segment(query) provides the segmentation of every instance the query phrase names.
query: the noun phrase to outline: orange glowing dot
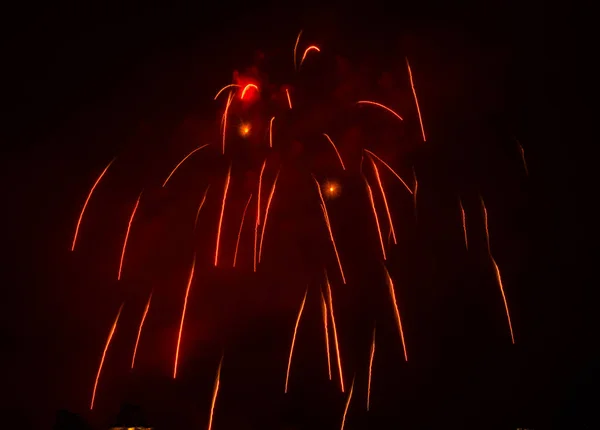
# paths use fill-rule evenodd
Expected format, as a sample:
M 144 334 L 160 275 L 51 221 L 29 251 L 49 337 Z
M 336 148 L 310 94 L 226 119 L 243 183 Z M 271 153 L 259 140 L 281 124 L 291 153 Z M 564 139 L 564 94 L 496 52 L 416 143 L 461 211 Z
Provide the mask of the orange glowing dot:
M 327 197 L 330 198 L 334 198 L 338 196 L 340 192 L 340 188 L 338 184 L 333 182 L 327 182 L 324 186 L 324 190 Z
M 251 126 L 248 124 L 245 123 L 240 125 L 239 132 L 242 137 L 245 137 L 249 135 L 251 130 Z

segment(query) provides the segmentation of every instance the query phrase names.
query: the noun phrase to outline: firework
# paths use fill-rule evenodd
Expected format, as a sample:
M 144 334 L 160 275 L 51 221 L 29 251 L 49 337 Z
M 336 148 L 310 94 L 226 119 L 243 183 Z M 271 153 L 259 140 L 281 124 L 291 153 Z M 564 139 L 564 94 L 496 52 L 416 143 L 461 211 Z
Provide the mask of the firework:
M 224 155 L 225 151 L 226 134 L 227 122 L 227 116 L 228 112 L 232 99 L 233 96 L 231 91 L 230 90 L 228 97 L 225 109 L 222 118 L 222 152 Z
M 413 194 L 413 191 L 400 176 L 393 168 L 382 159 L 374 153 L 373 152 L 366 149 L 363 150 L 369 154 L 369 155 L 374 157 L 379 161 L 393 173 L 401 182 L 409 192 L 411 194 Z M 362 157 L 361 159 L 361 170 L 362 168 Z
M 294 329 L 290 351 L 288 360 L 288 364 L 286 373 L 286 377 L 284 393 L 288 393 L 288 386 L 289 376 L 292 358 L 296 337 L 298 328 L 302 314 L 304 308 L 307 295 L 308 289 L 307 289 L 303 298 L 300 309 L 298 313 Z
M 367 190 L 375 221 L 377 229 L 379 239 L 384 260 L 388 259 L 387 258 L 381 230 L 378 216 L 375 205 L 371 188 L 368 182 L 365 177 L 365 182 Z
M 134 207 L 130 217 L 123 245 L 122 250 L 119 267 L 117 280 L 121 279 L 122 268 L 124 260 L 126 248 L 128 241 L 129 236 L 132 223 L 136 212 L 138 207 L 141 196 L 141 193 L 140 193 Z
M 292 107 L 292 103 L 291 98 L 289 92 L 290 91 L 286 88 L 285 90 L 288 102 L 289 108 L 291 111 Z
M 324 329 L 324 333 L 326 349 L 326 352 L 329 380 L 333 379 L 332 378 L 331 368 L 330 349 L 329 342 L 327 309 L 326 302 L 322 291 L 320 291 L 321 297 L 321 307 Z
M 325 133 L 323 133 L 323 134 L 330 143 L 335 151 L 338 158 L 343 169 L 344 170 L 346 170 L 341 156 L 336 146 L 330 137 Z
M 462 223 L 464 235 L 465 246 L 468 251 L 468 238 L 467 231 L 466 218 L 466 214 L 461 200 L 459 198 L 459 204 L 461 212 Z
M 408 361 L 406 348 L 404 336 L 401 319 L 397 303 L 393 282 L 390 275 L 385 266 L 383 266 L 389 290 L 390 297 L 394 308 L 394 312 L 403 348 L 404 353 L 405 361 Z
M 256 272 L 257 267 L 258 235 L 258 231 L 260 224 L 261 195 L 262 178 L 266 164 L 266 158 L 264 162 L 263 162 L 259 176 L 258 184 L 257 203 L 257 210 L 255 227 L 254 242 L 254 272 Z
M 303 30 L 300 30 L 295 43 L 293 51 L 294 61 L 294 70 L 297 70 L 297 49 L 301 35 Z
M 152 296 L 152 292 L 151 292 L 148 299 L 147 303 L 142 316 L 137 335 L 133 353 L 131 365 L 131 369 L 135 368 L 134 367 L 137 350 L 142 331 L 143 326 L 147 315 L 149 310 L 150 305 Z
M 515 343 L 513 331 L 510 314 L 508 304 L 504 290 L 500 271 L 498 265 L 490 253 L 490 258 L 493 264 L 497 282 L 500 289 L 503 300 L 504 305 L 511 337 L 512 343 Z
M 238 88 L 241 86 L 237 84 L 229 84 L 220 89 L 216 95 L 215 94 L 214 100 L 216 100 L 221 93 L 225 90 L 229 88 L 235 87 Z
M 423 142 L 425 142 L 426 138 L 423 123 L 419 105 L 417 96 L 416 91 L 414 86 L 412 73 L 408 59 L 409 58 L 406 58 L 406 62 L 409 75 L 410 82 L 414 98 L 416 106 L 420 124 L 422 134 Z
M 251 193 L 245 205 L 240 224 L 240 227 L 238 233 L 235 250 L 233 262 L 233 266 L 235 269 L 237 258 L 238 249 L 241 235 L 245 217 L 248 206 L 252 198 L 252 194 Z
M 194 256 L 186 289 L 183 306 L 181 318 L 176 347 L 174 365 L 173 377 L 175 380 L 177 373 L 178 362 L 180 346 L 183 330 L 184 322 L 189 294 L 193 279 L 194 274 L 195 262 L 195 254 Z
M 364 100 L 362 101 L 358 101 L 357 104 L 364 104 L 373 105 L 381 108 L 389 112 L 402 121 L 403 119 L 400 115 L 390 108 L 380 103 L 372 101 L 368 101 Z
M 353 378 L 348 397 L 346 402 L 341 425 L 341 430 L 343 430 L 345 425 L 346 418 L 349 407 L 353 392 L 354 380 L 354 378 Z
M 415 169 L 413 165 L 412 171 L 413 170 L 414 181 L 413 200 L 413 205 L 414 209 L 415 219 L 417 218 L 417 196 L 418 186 L 418 182 Z
M 390 228 L 390 233 L 392 237 L 395 245 L 397 241 L 394 227 L 386 195 L 384 189 L 382 181 L 380 177 L 379 171 L 372 157 L 371 160 L 377 182 L 382 196 L 387 215 Z M 389 242 L 389 237 L 388 240 Z
M 367 399 L 367 406 L 366 408 L 368 412 L 370 408 L 371 383 L 372 379 L 372 370 L 375 352 L 375 339 L 376 331 L 374 326 L 373 334 L 372 343 L 370 351 L 369 367 L 368 372 L 368 376 Z
M 170 173 L 165 180 L 162 186 L 164 188 L 171 177 L 180 166 L 192 155 L 198 151 L 208 146 L 210 144 L 205 144 L 201 146 L 197 148 L 196 148 L 186 155 L 175 167 Z
M 259 90 L 258 86 L 250 83 L 251 84 L 247 84 L 244 88 L 241 95 L 241 99 L 244 99 L 244 97 L 248 89 L 253 88 L 257 91 Z
M 488 223 L 488 216 L 486 207 L 483 199 L 480 195 L 480 200 L 482 207 L 483 213 L 484 223 L 486 242 L 488 253 L 491 257 L 491 252 L 490 241 Z
M 335 320 L 333 302 L 331 287 L 327 275 L 325 271 L 326 285 L 329 303 L 330 316 L 331 318 L 334 337 L 334 342 L 336 353 L 339 374 L 341 391 L 344 392 L 344 384 L 342 368 L 341 358 L 336 325 Z
M 275 192 L 277 182 L 279 175 L 279 171 L 278 171 L 274 180 L 267 202 L 262 230 L 260 240 L 258 257 L 258 261 L 261 261 L 263 241 L 267 223 L 267 219 L 272 200 Z
M 211 430 L 212 426 L 213 419 L 215 406 L 220 384 L 220 376 L 222 365 L 223 360 L 223 356 L 222 355 L 217 371 L 213 392 L 210 411 L 208 427 L 208 430 Z
M 307 55 L 311 50 L 316 50 L 314 51 L 320 52 L 320 48 L 314 45 L 312 45 L 307 48 L 306 49 L 304 53 L 300 63 L 300 67 L 301 67 Z
M 269 147 L 272 148 L 273 137 L 272 133 L 273 129 L 273 122 L 275 118 L 273 115 L 269 123 Z
M 215 268 L 218 264 L 219 249 L 221 233 L 223 219 L 225 208 L 226 201 L 230 180 L 231 170 L 231 166 L 230 166 L 227 174 L 226 179 L 220 215 L 217 232 L 216 244 L 215 249 L 215 258 L 214 262 Z
M 202 208 L 205 202 L 208 190 L 209 190 L 210 184 L 206 187 L 202 198 L 197 211 L 194 224 L 194 229 L 196 228 L 198 220 L 199 215 Z

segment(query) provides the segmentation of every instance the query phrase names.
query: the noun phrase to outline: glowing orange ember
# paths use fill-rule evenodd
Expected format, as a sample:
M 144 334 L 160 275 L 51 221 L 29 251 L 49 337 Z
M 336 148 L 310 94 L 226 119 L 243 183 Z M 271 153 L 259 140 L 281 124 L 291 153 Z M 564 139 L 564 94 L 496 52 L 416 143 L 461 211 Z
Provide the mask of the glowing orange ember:
M 244 137 L 248 136 L 251 130 L 251 128 L 250 124 L 246 123 L 244 123 L 240 125 L 239 130 L 239 134 L 243 137 Z

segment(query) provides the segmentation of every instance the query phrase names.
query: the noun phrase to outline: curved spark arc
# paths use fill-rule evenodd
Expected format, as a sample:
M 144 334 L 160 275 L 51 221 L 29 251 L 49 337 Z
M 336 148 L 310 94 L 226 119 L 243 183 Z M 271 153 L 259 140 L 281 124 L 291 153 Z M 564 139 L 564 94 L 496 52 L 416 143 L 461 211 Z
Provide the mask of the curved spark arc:
M 341 156 L 336 146 L 328 134 L 324 133 L 323 134 L 330 143 L 332 146 L 337 155 L 338 158 L 343 169 L 343 170 L 347 170 L 346 169 Z
M 267 218 L 269 213 L 269 209 L 275 192 L 276 186 L 280 171 L 278 171 L 273 184 L 271 190 L 266 206 L 264 220 L 261 233 L 259 248 L 258 261 L 259 262 L 261 261 L 263 241 L 267 223 Z
M 224 155 L 225 151 L 226 134 L 227 122 L 227 116 L 228 112 L 233 96 L 232 92 L 230 90 L 228 97 L 228 98 L 222 119 L 222 152 Z
M 137 335 L 135 344 L 132 358 L 131 369 L 133 369 L 137 352 L 137 350 L 142 331 L 143 326 L 147 315 L 149 310 L 150 305 L 152 296 L 152 292 L 151 292 L 146 305 L 140 324 Z
M 226 201 L 230 180 L 231 170 L 231 166 L 230 164 L 226 179 L 221 210 L 220 215 L 217 232 L 216 244 L 215 249 L 215 257 L 214 264 L 216 268 L 218 264 L 219 249 L 221 232 L 223 219 L 225 208 Z
M 499 286 L 503 300 L 504 305 L 508 323 L 512 342 L 512 344 L 515 344 L 514 334 L 513 331 L 510 314 L 506 296 L 505 294 L 501 276 L 499 268 L 495 260 L 490 253 L 490 258 L 493 264 L 495 272 L 497 282 Z
M 374 157 L 379 161 L 386 167 L 399 179 L 409 192 L 411 194 L 413 194 L 413 191 L 393 168 L 382 159 L 374 153 L 373 152 L 366 149 L 363 150 L 373 157 Z M 361 166 L 362 164 L 362 158 L 361 160 Z
M 223 356 L 222 355 L 217 372 L 215 382 L 212 399 L 211 404 L 209 420 L 208 426 L 208 430 L 211 430 L 216 402 L 217 397 L 220 385 L 220 376 L 222 365 L 223 360 Z
M 395 316 L 399 331 L 403 348 L 404 353 L 405 361 L 408 361 L 406 348 L 403 330 L 395 293 L 393 282 L 386 267 L 383 266 L 387 281 L 390 295 L 394 309 Z
M 326 285 L 329 303 L 330 317 L 331 318 L 334 337 L 334 342 L 336 353 L 339 374 L 340 380 L 341 391 L 344 392 L 344 384 L 342 368 L 341 358 L 338 339 L 337 333 L 337 329 L 335 321 L 333 305 L 332 293 L 330 284 L 326 272 L 325 273 Z
M 254 272 L 256 272 L 257 266 L 258 237 L 258 230 L 260 223 L 261 196 L 262 178 L 266 164 L 266 158 L 262 165 L 261 170 L 259 176 L 257 198 L 257 210 L 255 226 L 254 243 Z
M 382 251 L 383 259 L 386 260 L 387 258 L 385 250 L 385 247 L 380 226 L 379 219 L 376 209 L 371 188 L 368 182 L 365 177 L 365 182 L 369 198 L 370 203 L 372 208 L 375 221 L 377 229 L 379 239 Z
M 417 196 L 418 186 L 418 182 L 415 169 L 414 166 L 412 167 L 414 179 L 413 202 L 415 221 L 417 218 Z
M 71 251 L 74 251 L 82 219 L 88 204 L 95 189 L 111 165 L 115 161 L 116 157 L 111 160 L 98 177 L 91 188 L 85 201 L 79 216 L 76 226 L 72 244 Z
M 426 137 L 420 109 L 416 92 L 414 85 L 412 73 L 409 62 L 407 56 L 406 58 L 406 62 L 409 75 L 410 82 L 414 98 L 416 106 L 420 124 L 423 140 L 423 142 L 426 142 Z
M 210 183 L 205 190 L 197 211 L 194 224 L 194 231 L 196 228 L 197 224 L 199 215 L 202 208 L 204 204 L 206 199 L 207 193 L 210 187 Z
M 398 118 L 398 119 L 402 121 L 403 119 L 400 115 L 390 108 L 380 103 L 372 101 L 362 100 L 357 102 L 357 104 L 367 104 L 377 106 L 388 111 Z
M 288 104 L 291 111 L 292 108 L 292 103 L 291 98 L 289 92 L 289 91 L 286 87 L 285 91 L 287 96 Z
M 465 246 L 467 251 L 468 251 L 468 238 L 467 231 L 466 218 L 466 214 L 461 200 L 459 198 L 459 204 L 461 212 L 462 223 L 464 235 Z
M 325 298 L 322 291 L 320 291 L 321 297 L 321 308 L 323 320 L 324 327 L 324 331 L 326 350 L 327 361 L 328 371 L 329 380 L 332 380 L 331 365 L 330 353 L 329 336 L 328 326 L 327 319 L 328 319 L 327 314 L 327 308 Z
M 371 381 L 372 383 L 372 370 L 375 352 L 375 340 L 376 330 L 374 326 L 372 342 L 370 353 L 369 366 L 368 377 L 367 400 L 367 411 L 371 410 L 370 409 Z
M 233 262 L 233 266 L 235 269 L 237 258 L 238 249 L 242 231 L 245 217 L 248 206 L 252 198 L 252 194 L 251 193 L 244 208 L 240 224 L 240 227 L 238 233 L 235 250 Z
M 300 38 L 303 30 L 300 30 L 295 43 L 293 51 L 294 59 L 294 70 L 297 70 L 297 47 L 299 43 Z
M 186 311 L 188 298 L 194 274 L 195 263 L 196 257 L 194 253 L 192 265 L 184 299 L 182 313 L 179 330 L 175 356 L 174 366 L 173 379 L 175 379 L 177 374 L 177 370 L 180 346 L 183 329 L 184 322 Z
M 126 249 L 130 232 L 131 227 L 134 217 L 139 205 L 139 203 L 142 193 L 140 193 L 134 207 L 129 220 L 127 229 L 122 249 L 118 274 L 117 280 L 121 279 L 122 268 L 123 266 Z
M 317 50 L 315 51 L 320 52 L 320 48 L 314 45 L 312 45 L 307 48 L 306 49 L 304 53 L 300 63 L 300 67 L 301 67 L 309 51 L 310 52 L 312 50 Z
M 397 241 L 392 217 L 390 211 L 386 195 L 384 189 L 382 181 L 380 177 L 379 171 L 375 163 L 371 157 L 372 166 L 374 170 L 376 179 L 381 193 L 386 211 L 387 216 L 390 227 L 390 232 L 394 242 L 394 244 L 397 244 Z
M 288 386 L 289 376 L 294 347 L 298 328 L 305 304 L 306 299 L 308 290 L 308 287 L 303 298 L 301 305 L 296 321 L 292 339 L 288 361 L 288 366 L 287 366 L 285 386 L 284 393 L 288 393 Z
M 352 397 L 353 391 L 354 382 L 355 378 L 354 377 L 351 385 L 350 390 L 343 414 L 341 426 L 341 430 L 343 430 L 345 425 L 346 418 L 350 403 Z
M 221 93 L 225 90 L 229 88 L 235 87 L 239 88 L 241 86 L 237 84 L 229 84 L 220 89 L 216 95 L 213 100 L 216 100 Z
M 247 84 L 244 88 L 241 95 L 241 99 L 244 99 L 244 97 L 248 89 L 253 88 L 257 91 L 259 91 L 259 89 L 257 85 L 250 83 L 251 84 Z
M 272 132 L 273 122 L 275 118 L 275 116 L 273 116 L 270 121 L 269 126 L 269 147 L 272 148 Z
M 491 257 L 491 251 L 489 234 L 488 221 L 488 216 L 486 207 L 483 199 L 480 195 L 480 199 L 483 211 L 484 219 L 485 234 L 486 238 L 486 242 L 488 253 Z
M 175 172 L 190 156 L 209 145 L 210 144 L 205 144 L 201 146 L 197 148 L 196 148 L 186 155 L 175 167 L 168 176 L 164 182 L 162 186 L 164 188 L 171 177 Z
M 124 305 L 124 302 L 120 307 L 114 322 L 109 333 L 101 358 L 93 389 L 90 407 L 90 410 L 92 410 L 94 405 L 95 397 L 98 383 L 105 359 L 106 354 L 117 326 L 118 321 L 122 310 Z

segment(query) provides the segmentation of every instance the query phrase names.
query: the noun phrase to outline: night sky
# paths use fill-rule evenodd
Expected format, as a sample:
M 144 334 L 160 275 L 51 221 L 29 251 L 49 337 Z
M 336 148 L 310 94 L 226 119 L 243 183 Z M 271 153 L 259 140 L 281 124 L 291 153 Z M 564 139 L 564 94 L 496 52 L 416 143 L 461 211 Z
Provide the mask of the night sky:
M 60 409 L 78 413 L 98 430 L 110 426 L 124 402 L 140 406 L 150 424 L 159 429 L 206 428 L 216 369 L 224 356 L 213 429 L 339 429 L 347 394 L 341 394 L 333 360 L 333 381 L 328 380 L 320 302 L 325 269 L 331 281 L 346 388 L 356 379 L 345 429 L 432 428 L 542 428 L 593 425 L 586 385 L 598 383 L 596 349 L 585 344 L 592 330 L 574 284 L 578 249 L 569 229 L 569 150 L 556 136 L 557 118 L 547 89 L 546 26 L 542 2 L 431 3 L 359 6 L 294 4 L 284 7 L 256 3 L 149 6 L 69 5 L 14 9 L 3 29 L 3 143 L 4 232 L 2 338 L 3 404 L 8 422 L 26 429 L 51 428 Z M 384 275 L 377 231 L 359 167 L 364 147 L 388 161 L 412 187 L 414 166 L 419 185 L 416 212 L 411 194 L 380 164 L 399 244 L 389 246 L 386 265 L 395 284 L 409 360 L 405 362 Z M 251 271 L 257 176 L 264 158 L 263 203 L 280 168 L 258 273 Z M 262 90 L 253 101 L 231 103 L 226 156 L 221 155 L 220 121 L 227 96 L 212 100 L 219 88 L 237 79 L 256 82 Z M 343 286 L 310 173 L 320 181 L 337 182 L 341 193 L 326 203 L 348 283 Z M 499 265 L 511 312 L 516 344 L 512 346 L 501 296 L 487 251 L 480 196 L 488 210 L 491 252 Z M 176 381 L 172 379 L 174 351 L 187 279 L 195 257 L 196 271 L 189 298 Z M 121 303 L 123 311 L 104 366 L 93 411 L 89 411 L 91 392 L 104 343 Z M 84 217 L 75 253 L 70 251 L 75 224 L 88 190 L 110 159 L 116 159 L 94 194 Z M 213 264 L 217 225 L 226 171 L 232 166 L 218 269 Z M 296 341 L 288 394 L 283 394 L 289 346 L 298 308 L 308 287 L 308 295 Z M 143 195 L 131 231 L 121 281 L 116 280 L 127 222 L 140 191 Z M 150 291 L 154 294 L 133 371 L 129 368 L 138 325 Z M 374 325 L 377 331 L 370 413 L 365 412 L 369 350 Z M 299 56 L 310 43 L 321 47 L 294 73 L 292 48 L 301 28 Z M 362 168 L 373 189 L 386 243 L 388 224 L 368 158 Z M 404 57 L 411 65 L 428 140 L 423 143 Z M 253 193 L 242 234 L 236 270 L 231 268 L 240 218 L 249 194 Z M 161 183 L 183 156 L 202 143 L 211 143 L 183 164 L 164 189 Z M 394 108 L 404 119 L 403 123 L 376 107 L 355 105 L 356 100 L 376 100 Z M 465 249 L 458 199 L 466 210 L 469 250 Z M 344 172 L 323 133 L 328 133 L 338 146 L 347 168 Z M 207 200 L 194 231 L 195 211 L 208 184 Z M 268 120 L 275 115 L 273 150 L 268 148 Z M 242 121 L 253 126 L 247 139 L 236 133 Z M 288 88 L 295 106 L 290 111 L 282 94 Z M 524 148 L 529 175 L 524 168 L 518 144 Z

